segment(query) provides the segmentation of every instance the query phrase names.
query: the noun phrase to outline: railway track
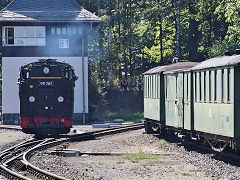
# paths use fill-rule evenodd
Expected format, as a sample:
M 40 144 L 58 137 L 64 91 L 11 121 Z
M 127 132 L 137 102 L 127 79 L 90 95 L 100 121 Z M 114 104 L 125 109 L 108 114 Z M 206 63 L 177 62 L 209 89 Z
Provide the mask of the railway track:
M 0 125 L 0 129 L 5 129 L 12 130 L 21 131 L 22 129 L 22 128 L 15 126 L 4 125 Z
M 67 135 L 57 138 L 48 138 L 41 140 L 37 140 L 33 138 L 12 147 L 0 153 L 0 174 L 8 179 L 18 179 L 22 180 L 39 179 L 48 179 L 65 180 L 66 178 L 47 172 L 31 164 L 29 161 L 32 155 L 36 154 L 36 151 L 40 151 L 51 147 L 63 144 L 63 143 L 80 141 L 84 141 L 107 135 L 120 133 L 123 132 L 140 129 L 144 127 L 143 123 L 135 124 L 122 127 L 119 127 L 101 130 L 74 135 Z

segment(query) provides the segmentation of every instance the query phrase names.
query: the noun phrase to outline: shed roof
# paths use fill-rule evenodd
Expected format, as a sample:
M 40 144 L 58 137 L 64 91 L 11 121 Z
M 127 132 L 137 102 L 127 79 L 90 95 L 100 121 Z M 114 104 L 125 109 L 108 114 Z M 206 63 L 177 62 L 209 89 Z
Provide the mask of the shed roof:
M 190 69 L 193 70 L 197 70 L 211 68 L 218 67 L 222 67 L 227 66 L 236 65 L 240 64 L 240 55 L 234 55 L 232 56 L 225 56 L 217 57 L 207 60 L 204 61 L 200 63 L 192 68 Z
M 142 74 L 145 74 L 143 75 L 152 74 L 159 74 L 163 72 L 171 72 L 176 71 L 189 69 L 198 64 L 197 62 L 178 62 L 180 63 L 169 64 L 171 65 L 161 66 L 155 67 L 149 70 Z
M 26 22 L 82 22 L 101 22 L 102 20 L 101 18 L 83 8 L 74 0 L 13 0 L 9 5 L 0 12 L 0 22 L 7 21 L 12 21 L 17 22 L 21 21 Z

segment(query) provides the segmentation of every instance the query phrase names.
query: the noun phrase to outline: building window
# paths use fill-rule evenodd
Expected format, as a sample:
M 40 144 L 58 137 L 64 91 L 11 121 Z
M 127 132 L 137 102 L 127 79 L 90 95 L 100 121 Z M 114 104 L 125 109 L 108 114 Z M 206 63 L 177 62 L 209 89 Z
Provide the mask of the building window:
M 51 27 L 51 34 L 54 35 L 80 35 L 81 37 L 82 33 L 82 28 L 80 27 L 75 27 L 69 26 L 71 27 Z
M 61 33 L 61 28 L 59 27 L 57 28 L 56 29 L 56 33 L 57 35 L 61 35 L 62 31 Z
M 62 33 L 61 31 L 62 35 L 66 35 L 67 33 L 67 28 L 63 27 L 62 28 Z
M 72 33 L 73 35 L 77 35 L 78 34 L 77 27 L 73 27 L 72 29 Z M 81 34 L 82 34 L 82 33 L 81 32 Z
M 14 28 L 6 28 L 5 31 L 5 44 L 14 44 Z
M 5 32 L 5 38 L 4 36 L 5 42 L 4 40 L 4 45 L 19 46 L 45 46 L 46 44 L 46 38 L 45 31 L 45 27 L 38 26 L 34 26 L 30 27 L 26 26 L 27 27 L 6 27 L 4 28 Z

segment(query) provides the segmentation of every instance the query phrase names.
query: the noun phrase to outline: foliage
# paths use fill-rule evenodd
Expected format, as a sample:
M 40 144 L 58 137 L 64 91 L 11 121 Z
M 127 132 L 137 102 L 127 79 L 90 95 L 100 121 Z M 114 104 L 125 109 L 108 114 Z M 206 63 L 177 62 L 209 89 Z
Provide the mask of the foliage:
M 235 50 L 239 47 L 237 43 L 236 45 L 236 42 L 232 42 L 227 40 L 222 40 L 224 41 L 215 41 L 212 46 L 211 48 L 210 46 L 208 53 L 210 58 L 216 57 L 217 56 L 221 56 L 225 54 L 223 53 L 227 50 L 230 51 L 230 54 L 235 54 Z
M 127 154 L 123 156 L 125 158 L 123 159 L 129 160 L 133 163 L 137 163 L 141 160 L 146 159 L 158 159 L 162 157 L 163 156 L 150 154 L 140 153 L 136 153 L 138 154 Z
M 102 18 L 103 22 L 96 29 L 96 31 L 90 33 L 89 40 L 90 90 L 92 94 L 97 94 L 98 97 L 103 96 L 118 85 L 122 76 L 126 77 L 130 83 L 135 83 L 136 76 L 153 67 L 164 64 L 169 64 L 173 58 L 177 56 L 177 27 L 179 0 L 151 0 L 147 1 L 141 0 L 77 0 L 81 6 Z M 181 0 L 180 9 L 180 39 L 179 41 L 181 53 L 179 59 L 193 61 L 202 61 L 212 57 L 218 56 L 223 54 L 224 50 L 228 49 L 232 51 L 240 46 L 240 0 Z M 1 8 L 5 7 L 12 0 L 1 0 L 0 3 Z
M 99 36 L 98 40 L 90 42 L 89 54 L 91 59 L 90 72 L 92 75 L 93 84 L 98 86 L 98 93 L 104 93 L 108 92 L 112 78 L 114 86 L 118 85 L 121 77 L 124 76 L 134 83 L 134 79 L 140 74 L 153 67 L 164 64 L 168 64 L 177 55 L 176 50 L 177 19 L 178 13 L 178 0 L 152 0 L 148 1 L 138 0 L 101 0 L 97 1 L 91 0 L 78 0 L 81 6 L 95 13 L 103 19 L 103 23 L 98 27 Z M 228 1 L 228 0 L 221 1 L 215 0 L 181 0 L 180 9 L 180 22 L 181 24 L 180 35 L 181 55 L 180 59 L 185 59 L 191 61 L 201 61 L 211 57 L 222 55 L 225 50 L 237 48 L 240 42 L 240 2 L 237 0 Z M 99 47 L 97 54 L 95 52 L 96 46 Z

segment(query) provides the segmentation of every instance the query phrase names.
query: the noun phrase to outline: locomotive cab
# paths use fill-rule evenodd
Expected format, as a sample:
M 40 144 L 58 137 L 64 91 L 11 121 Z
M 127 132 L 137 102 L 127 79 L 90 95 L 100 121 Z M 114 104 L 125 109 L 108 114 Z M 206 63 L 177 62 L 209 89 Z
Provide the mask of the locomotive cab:
M 20 109 L 21 126 L 24 132 L 30 134 L 42 135 L 53 134 L 64 134 L 70 132 L 70 128 L 72 127 L 73 106 L 74 96 L 74 89 L 76 77 L 74 72 L 74 68 L 70 65 L 66 63 L 57 62 L 56 60 L 40 60 L 36 62 L 25 65 L 20 68 L 18 83 L 19 87 Z

